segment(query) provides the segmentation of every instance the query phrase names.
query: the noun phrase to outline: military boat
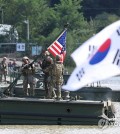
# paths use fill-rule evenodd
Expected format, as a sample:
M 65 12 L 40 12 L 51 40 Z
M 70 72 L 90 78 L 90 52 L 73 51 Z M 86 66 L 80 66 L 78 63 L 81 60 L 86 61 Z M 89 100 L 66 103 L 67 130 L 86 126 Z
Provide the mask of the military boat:
M 114 122 L 115 111 L 114 111 L 112 103 L 108 101 L 97 101 L 77 100 L 64 100 L 46 99 L 32 98 L 28 98 L 22 97 L 24 98 L 16 97 L 3 97 L 1 98 L 0 99 L 0 124 L 15 124 L 20 125 L 18 124 L 23 124 L 40 125 L 38 124 L 45 125 L 97 125 L 100 119 L 106 120 L 106 121 L 110 122 Z
M 118 89 L 114 89 L 114 90 L 110 87 L 112 86 L 104 85 L 105 84 L 101 85 L 100 84 L 98 85 L 88 85 L 80 89 L 81 90 L 73 91 L 71 92 L 62 90 L 62 94 L 63 98 L 67 98 L 66 97 L 73 99 L 85 100 L 98 101 L 105 101 L 110 100 L 116 102 L 120 102 L 120 90 Z M 36 84 L 35 91 L 35 97 L 40 98 L 45 98 L 44 81 L 43 83 L 44 78 L 44 74 L 42 74 L 36 73 L 35 76 L 38 80 Z M 21 97 L 23 96 L 23 92 L 22 83 L 17 84 L 14 88 L 14 95 L 17 97 Z M 70 75 L 66 74 L 68 75 L 65 74 L 64 77 L 64 84 L 66 84 L 68 79 Z
M 35 92 L 35 96 L 33 97 L 28 96 L 24 96 L 23 93 L 22 83 L 18 83 L 14 86 L 13 82 L 9 85 L 13 85 L 15 89 L 9 90 L 8 87 L 12 87 L 4 84 L 1 86 L 0 109 L 0 124 L 29 124 L 36 125 L 37 124 L 48 125 L 97 125 L 100 119 L 102 119 L 109 122 L 114 122 L 115 117 L 115 113 L 114 106 L 111 100 L 110 101 L 111 96 L 111 92 L 110 94 L 107 93 L 111 90 L 108 88 L 104 88 L 106 89 L 106 93 L 101 93 L 102 89 L 102 88 L 97 89 L 95 95 L 96 93 L 96 97 L 92 98 L 91 93 L 93 94 L 94 88 L 89 87 L 85 87 L 79 91 L 74 92 L 70 92 L 70 94 L 66 91 L 62 91 L 62 100 L 50 99 L 45 99 L 44 97 L 45 93 L 43 80 L 43 76 L 39 74 L 36 74 L 35 77 L 39 79 L 36 85 Z M 12 94 L 6 94 L 6 89 L 11 92 L 12 90 Z M 65 75 L 64 77 L 66 82 L 69 75 Z M 85 97 L 88 96 L 90 97 Z

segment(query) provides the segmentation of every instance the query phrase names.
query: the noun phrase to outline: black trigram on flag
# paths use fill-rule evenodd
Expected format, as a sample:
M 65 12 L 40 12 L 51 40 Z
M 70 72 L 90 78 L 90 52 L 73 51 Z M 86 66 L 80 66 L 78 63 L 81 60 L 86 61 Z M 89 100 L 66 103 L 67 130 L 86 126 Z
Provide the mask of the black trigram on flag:
M 85 73 L 84 68 L 81 68 L 77 74 L 76 74 L 78 81 L 80 81 L 82 77 L 83 77 Z
M 114 64 L 115 64 L 119 66 L 120 66 L 120 49 L 118 49 L 114 58 L 113 63 Z
M 117 28 L 117 33 L 119 37 L 120 35 L 120 26 L 118 30 Z
M 97 48 L 93 45 L 89 45 L 89 46 L 88 50 L 89 48 L 88 58 L 93 55 L 93 54 L 96 49 Z

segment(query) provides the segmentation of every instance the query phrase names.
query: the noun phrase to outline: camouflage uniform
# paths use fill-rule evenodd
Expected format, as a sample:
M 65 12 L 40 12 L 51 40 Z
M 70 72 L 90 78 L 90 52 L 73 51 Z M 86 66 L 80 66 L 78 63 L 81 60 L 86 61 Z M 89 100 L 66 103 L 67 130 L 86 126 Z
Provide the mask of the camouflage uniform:
M 47 68 L 46 69 L 48 70 L 49 74 L 49 76 L 47 80 L 48 82 L 48 88 L 49 86 L 48 91 L 48 98 L 52 99 L 50 98 L 56 98 L 56 94 L 54 88 L 55 90 L 54 86 L 53 77 L 53 68 L 54 66 L 52 58 L 51 60 L 51 65 Z
M 34 77 L 33 76 L 35 72 L 35 68 L 34 64 L 33 64 L 29 66 L 29 62 L 30 64 L 28 57 L 23 57 L 23 61 L 22 68 L 21 70 L 24 77 L 23 80 L 23 87 L 24 95 L 27 96 L 34 96 L 35 94 L 34 87 L 35 85 L 34 81 Z M 30 85 L 30 89 L 28 91 L 28 83 Z
M 60 61 L 60 57 L 59 56 L 57 57 L 56 55 L 56 61 L 54 65 L 53 64 L 52 75 L 53 79 L 52 77 L 53 81 L 53 86 L 57 89 L 56 96 L 57 94 L 57 99 L 61 99 L 61 89 L 63 82 L 63 78 L 64 66 Z
M 49 96 L 48 92 L 49 88 L 48 79 L 50 75 L 49 70 L 49 68 L 51 64 L 51 57 L 48 55 L 50 55 L 48 51 L 46 51 L 45 54 L 44 60 L 42 62 L 41 67 L 43 71 L 44 75 L 44 79 L 45 91 L 45 97 L 48 98 L 49 98 Z
M 2 82 L 2 78 L 4 75 L 4 80 L 6 83 L 7 70 L 7 63 L 6 62 L 7 58 L 5 57 L 4 57 L 0 64 L 0 82 Z

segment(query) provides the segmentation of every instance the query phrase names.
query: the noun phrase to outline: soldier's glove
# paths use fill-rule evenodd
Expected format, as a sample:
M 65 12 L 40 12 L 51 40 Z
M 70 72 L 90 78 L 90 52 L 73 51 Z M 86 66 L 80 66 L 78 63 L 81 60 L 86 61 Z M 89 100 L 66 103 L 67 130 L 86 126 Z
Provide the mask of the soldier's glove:
M 29 65 L 32 69 L 33 68 L 33 64 L 31 63 L 29 63 Z
M 27 69 L 29 66 L 29 64 L 27 64 L 23 66 L 23 69 Z

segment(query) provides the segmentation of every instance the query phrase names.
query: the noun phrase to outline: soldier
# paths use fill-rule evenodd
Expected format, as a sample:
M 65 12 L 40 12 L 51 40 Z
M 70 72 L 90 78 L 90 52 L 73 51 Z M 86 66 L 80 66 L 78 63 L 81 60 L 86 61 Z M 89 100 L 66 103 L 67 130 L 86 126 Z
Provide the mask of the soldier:
M 17 73 L 18 69 L 17 71 L 18 67 L 18 66 L 16 62 L 16 59 L 13 59 L 12 66 L 13 77 L 13 81 L 17 76 Z
M 41 66 L 42 70 L 44 74 L 44 78 L 45 92 L 45 97 L 48 98 L 49 98 L 48 92 L 49 88 L 48 82 L 48 78 L 50 74 L 49 73 L 49 69 L 47 68 L 49 68 L 51 64 L 51 60 L 50 53 L 47 51 L 45 51 L 44 56 L 44 58 L 40 66 Z
M 56 86 L 57 91 L 56 96 L 57 94 L 57 98 L 58 100 L 61 99 L 61 89 L 63 82 L 63 80 L 64 66 L 62 62 L 61 64 L 60 57 L 58 54 L 56 57 L 55 65 L 54 63 L 53 68 L 52 70 L 54 71 L 52 72 L 53 78 L 53 83 L 55 88 Z
M 48 97 L 49 99 L 53 99 L 56 98 L 56 94 L 54 88 L 53 75 L 53 70 L 54 64 L 53 59 L 49 57 L 49 61 L 51 62 L 50 67 L 49 65 L 46 69 L 48 73 L 49 71 L 49 76 L 47 80 L 48 86 Z
M 13 61 L 12 66 L 14 71 L 16 71 L 17 66 L 16 59 L 13 59 Z
M 4 80 L 6 83 L 7 70 L 7 61 L 6 63 L 7 58 L 5 57 L 3 57 L 3 59 L 0 64 L 0 82 L 2 82 L 2 78 L 4 75 Z
M 23 62 L 21 70 L 24 77 L 23 82 L 23 87 L 24 95 L 27 96 L 34 96 L 35 95 L 34 88 L 35 83 L 34 82 L 34 77 L 33 76 L 35 72 L 35 68 L 34 64 L 30 64 L 30 62 L 29 58 L 25 56 L 25 58 L 24 56 L 22 60 Z M 30 89 L 28 91 L 28 83 L 30 85 Z

